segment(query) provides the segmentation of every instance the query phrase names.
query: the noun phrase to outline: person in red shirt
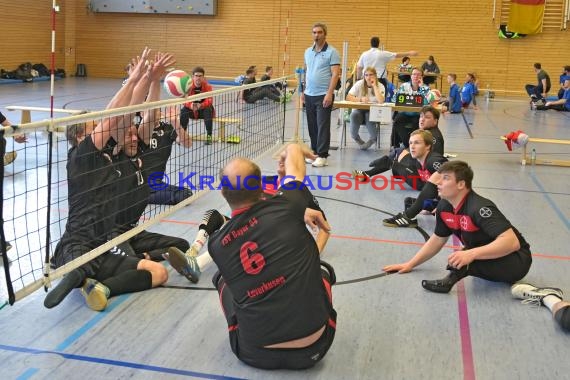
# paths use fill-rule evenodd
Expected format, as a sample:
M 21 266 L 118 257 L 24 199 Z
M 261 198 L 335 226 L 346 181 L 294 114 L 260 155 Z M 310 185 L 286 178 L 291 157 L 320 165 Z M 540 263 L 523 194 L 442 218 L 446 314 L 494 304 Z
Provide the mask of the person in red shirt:
M 213 97 L 208 97 L 196 101 L 185 103 L 181 109 L 180 116 L 180 123 L 183 129 L 187 130 L 188 124 L 190 119 L 203 119 L 204 121 L 207 133 L 206 141 L 206 145 L 210 145 L 212 141 L 213 119 L 215 115 L 215 110 L 213 106 Z M 191 96 L 207 92 L 213 91 L 212 87 L 205 78 L 205 71 L 203 67 L 197 66 L 192 71 L 192 83 L 187 96 Z

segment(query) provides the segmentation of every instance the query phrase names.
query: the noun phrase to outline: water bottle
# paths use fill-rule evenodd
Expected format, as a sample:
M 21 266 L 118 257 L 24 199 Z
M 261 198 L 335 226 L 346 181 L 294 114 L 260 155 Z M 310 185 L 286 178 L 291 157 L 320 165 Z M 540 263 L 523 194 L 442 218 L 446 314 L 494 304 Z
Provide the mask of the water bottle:
M 533 148 L 531 152 L 531 165 L 535 165 L 536 159 L 536 150 Z

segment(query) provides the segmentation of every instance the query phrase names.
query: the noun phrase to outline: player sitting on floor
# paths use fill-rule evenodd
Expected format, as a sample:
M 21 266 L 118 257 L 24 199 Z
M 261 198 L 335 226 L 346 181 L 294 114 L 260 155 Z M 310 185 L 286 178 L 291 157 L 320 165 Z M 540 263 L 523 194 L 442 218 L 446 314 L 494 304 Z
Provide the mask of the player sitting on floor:
M 456 282 L 467 276 L 473 276 L 496 282 L 513 283 L 522 279 L 529 271 L 532 261 L 530 247 L 518 230 L 506 219 L 493 202 L 475 193 L 472 189 L 473 172 L 466 162 L 459 161 L 450 161 L 440 167 L 441 178 L 437 185 L 441 199 L 436 209 L 436 226 L 433 234 L 412 259 L 405 263 L 384 266 L 383 270 L 389 272 L 406 273 L 435 256 L 445 245 L 450 235 L 455 235 L 463 246 L 463 250 L 457 250 L 448 257 L 448 276 L 439 280 L 422 280 L 422 286 L 427 290 L 440 293 L 448 293 Z
M 416 190 L 421 190 L 418 197 L 407 210 L 383 221 L 384 226 L 397 227 L 417 227 L 417 220 L 413 218 L 423 209 L 424 201 L 429 199 L 433 199 L 437 197 L 436 182 L 439 178 L 437 171 L 441 165 L 448 160 L 440 154 L 431 151 L 433 144 L 433 138 L 430 132 L 426 130 L 417 130 L 411 133 L 409 145 L 411 151 L 403 150 L 399 155 L 397 160 L 393 160 L 389 157 L 385 156 L 375 161 L 375 165 L 373 169 L 366 171 L 354 170 L 353 175 L 356 180 L 363 181 L 372 181 L 374 176 L 390 169 L 395 176 L 403 177 L 408 185 Z M 410 201 L 408 198 L 405 203 L 409 206 Z

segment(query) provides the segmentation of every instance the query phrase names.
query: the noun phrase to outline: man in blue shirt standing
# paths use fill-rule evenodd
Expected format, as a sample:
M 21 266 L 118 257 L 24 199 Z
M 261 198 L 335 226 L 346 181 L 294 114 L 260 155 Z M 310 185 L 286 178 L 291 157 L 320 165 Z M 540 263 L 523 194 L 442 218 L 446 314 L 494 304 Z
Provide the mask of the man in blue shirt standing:
M 314 44 L 305 51 L 304 58 L 306 75 L 302 100 L 305 104 L 307 117 L 307 121 L 312 150 L 317 156 L 315 160 L 307 159 L 306 161 L 316 167 L 323 167 L 328 165 L 327 159 L 330 146 L 330 126 L 332 107 L 334 100 L 333 92 L 340 76 L 340 57 L 337 50 L 326 42 L 327 26 L 322 23 L 315 23 L 312 29 L 312 33 Z

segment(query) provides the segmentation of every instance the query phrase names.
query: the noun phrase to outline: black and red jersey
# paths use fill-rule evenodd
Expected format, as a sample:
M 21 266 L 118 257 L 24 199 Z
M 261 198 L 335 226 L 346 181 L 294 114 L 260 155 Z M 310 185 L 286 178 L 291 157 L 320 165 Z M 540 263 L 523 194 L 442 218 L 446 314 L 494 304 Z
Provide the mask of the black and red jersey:
M 447 158 L 443 157 L 442 154 L 434 152 L 429 152 L 423 164 L 423 165 L 417 160 L 415 160 L 417 165 L 416 168 L 418 174 L 422 182 L 427 182 L 433 173 L 437 172 L 444 163 L 448 161 Z
M 477 194 L 472 189 L 460 203 L 456 209 L 447 201 L 442 199 L 438 205 L 436 215 L 436 222 L 435 235 L 442 237 L 447 237 L 453 234 L 458 237 L 466 249 L 484 246 L 492 242 L 500 235 L 512 227 L 520 243 L 521 249 L 529 250 L 530 247 L 518 230 L 512 226 L 508 220 L 500 211 L 493 202 Z
M 322 280 L 318 248 L 304 221 L 305 210 L 314 198 L 308 189 L 299 182 L 291 182 L 279 188 L 275 196 L 258 202 L 249 208 L 234 211 L 231 220 L 209 238 L 208 249 L 233 295 L 237 323 L 240 339 L 250 345 L 261 347 L 309 336 L 327 323 L 330 313 L 328 297 Z
M 431 149 L 432 152 L 441 154 L 442 156 L 444 153 L 444 139 L 442 134 L 439 128 L 436 125 L 436 127 L 428 129 L 426 130 L 428 131 L 432 134 L 433 138 L 433 143 Z

